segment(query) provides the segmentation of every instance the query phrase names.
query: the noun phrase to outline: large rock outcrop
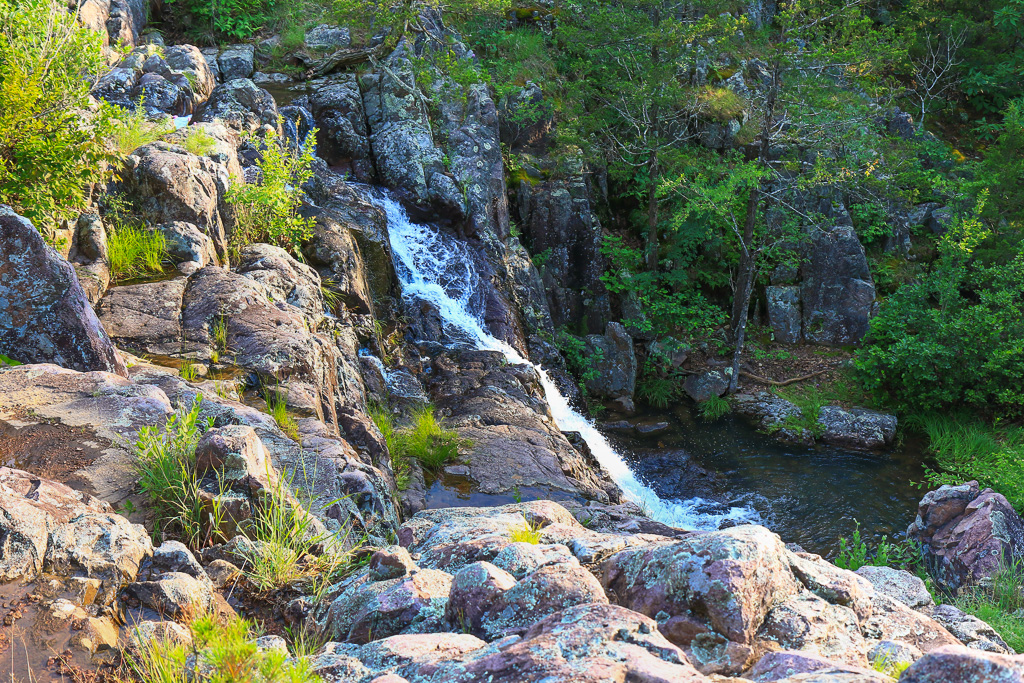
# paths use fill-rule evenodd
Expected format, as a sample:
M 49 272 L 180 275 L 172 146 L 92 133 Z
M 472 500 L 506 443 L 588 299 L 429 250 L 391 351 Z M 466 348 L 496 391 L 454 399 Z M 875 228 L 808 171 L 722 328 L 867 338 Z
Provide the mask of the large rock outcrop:
M 101 370 L 126 375 L 128 371 L 96 316 L 72 266 L 47 244 L 31 222 L 17 214 L 7 206 L 0 206 L 0 353 L 23 363 L 53 363 L 75 370 Z
M 926 494 L 920 503 L 916 520 L 908 528 L 908 537 L 920 541 L 929 572 L 939 585 L 950 591 L 991 576 L 1003 564 L 1010 565 L 1024 558 L 1024 522 L 1004 496 L 989 489 L 981 490 L 977 481 L 957 486 L 943 486 Z

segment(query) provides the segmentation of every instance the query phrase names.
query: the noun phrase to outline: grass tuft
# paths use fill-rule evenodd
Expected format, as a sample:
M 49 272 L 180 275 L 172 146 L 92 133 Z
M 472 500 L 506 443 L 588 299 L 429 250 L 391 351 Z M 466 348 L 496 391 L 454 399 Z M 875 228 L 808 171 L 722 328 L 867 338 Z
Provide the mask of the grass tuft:
M 167 246 L 164 235 L 158 231 L 150 231 L 140 227 L 123 224 L 115 228 L 111 227 L 108 237 L 108 245 L 110 261 L 111 277 L 115 281 L 162 274 L 164 263 L 168 260 Z
M 263 394 L 268 414 L 272 416 L 279 427 L 286 435 L 294 441 L 299 442 L 300 438 L 296 421 L 287 410 L 286 398 L 284 394 L 278 390 L 268 387 L 264 387 Z
M 172 120 L 150 121 L 146 113 L 141 97 L 134 110 L 124 110 L 124 114 L 119 120 L 113 135 L 113 143 L 120 156 L 126 157 L 140 147 L 158 140 L 174 131 L 174 125 Z
M 523 527 L 511 530 L 509 537 L 512 542 L 522 542 L 536 545 L 540 543 L 542 533 L 540 523 L 532 523 L 523 515 Z
M 427 405 L 416 410 L 412 416 L 408 427 L 398 428 L 394 415 L 384 406 L 372 403 L 369 408 L 370 415 L 381 432 L 388 446 L 394 472 L 399 482 L 399 488 L 408 487 L 409 458 L 416 458 L 425 470 L 436 473 L 447 463 L 457 459 L 460 446 L 470 447 L 472 444 L 469 440 L 461 439 L 455 430 L 445 429 L 436 416 L 433 406 Z

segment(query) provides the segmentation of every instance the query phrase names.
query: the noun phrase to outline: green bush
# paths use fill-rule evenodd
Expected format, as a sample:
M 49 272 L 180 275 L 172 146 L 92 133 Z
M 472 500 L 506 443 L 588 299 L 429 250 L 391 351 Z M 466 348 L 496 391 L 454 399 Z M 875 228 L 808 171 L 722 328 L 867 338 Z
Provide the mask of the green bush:
M 967 407 L 984 414 L 1012 417 L 1024 417 L 1024 349 L 1019 342 L 1024 336 L 1024 257 L 1018 256 L 1008 263 L 989 265 L 946 261 L 916 284 L 905 285 L 886 301 L 879 315 L 872 320 L 865 347 L 858 352 L 855 363 L 862 383 L 883 401 L 913 414 Z
M 699 408 L 702 418 L 709 421 L 717 419 L 729 413 L 731 408 L 728 400 L 723 397 L 713 396 L 711 398 L 699 404 Z
M 108 250 L 110 261 L 111 278 L 116 281 L 161 274 L 168 257 L 166 239 L 160 231 L 151 231 L 144 228 L 125 224 L 115 227 L 112 223 L 108 239 Z
M 280 3 L 275 0 L 218 0 L 214 3 L 210 0 L 165 0 L 172 8 L 168 14 L 176 26 L 204 42 L 214 42 L 221 38 L 237 39 L 242 40 L 250 37 L 261 29 L 272 23 Z
M 213 153 L 216 149 L 216 139 L 204 130 L 194 127 L 188 127 L 182 142 L 182 146 L 190 153 L 199 156 L 205 156 Z
M 929 415 L 911 417 L 910 424 L 926 433 L 937 469 L 925 468 L 928 485 L 959 484 L 976 479 L 982 487 L 990 487 L 1003 494 L 1016 510 L 1024 513 L 1024 428 L 1014 425 L 989 426 L 976 418 L 964 415 Z
M 248 184 L 236 179 L 226 194 L 226 200 L 235 210 L 236 225 L 232 238 L 233 249 L 254 242 L 272 242 L 291 251 L 301 259 L 301 246 L 312 234 L 313 220 L 299 216 L 298 210 L 302 203 L 301 185 L 312 177 L 312 166 L 316 131 L 311 131 L 302 150 L 295 150 L 272 129 L 261 142 L 261 157 L 258 163 L 261 178 L 257 184 Z
M 32 221 L 49 239 L 60 220 L 73 218 L 85 205 L 87 187 L 106 178 L 117 155 L 106 143 L 114 131 L 114 108 L 102 103 L 96 113 L 88 113 L 92 80 L 106 71 L 101 34 L 81 27 L 63 0 L 0 1 L 0 204 L 8 204 Z

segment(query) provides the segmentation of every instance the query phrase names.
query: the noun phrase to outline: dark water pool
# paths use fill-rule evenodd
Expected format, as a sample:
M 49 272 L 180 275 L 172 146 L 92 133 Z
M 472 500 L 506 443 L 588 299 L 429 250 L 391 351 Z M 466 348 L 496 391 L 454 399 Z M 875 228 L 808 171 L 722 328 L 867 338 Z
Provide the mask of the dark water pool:
M 810 447 L 785 444 L 756 431 L 743 417 L 729 415 L 709 423 L 692 415 L 688 406 L 680 406 L 669 413 L 645 415 L 646 420 L 668 422 L 670 428 L 645 438 L 611 436 L 638 475 L 663 497 L 687 497 L 709 494 L 723 502 L 754 508 L 764 524 L 781 535 L 784 541 L 798 543 L 807 550 L 827 556 L 835 555 L 838 536 L 851 536 L 857 519 L 870 545 L 876 543 L 882 535 L 901 539 L 916 514 L 917 504 L 924 492 L 910 483 L 923 481 L 922 444 L 907 437 L 885 452 L 863 452 L 831 446 Z M 712 477 L 696 480 L 693 464 L 712 472 Z

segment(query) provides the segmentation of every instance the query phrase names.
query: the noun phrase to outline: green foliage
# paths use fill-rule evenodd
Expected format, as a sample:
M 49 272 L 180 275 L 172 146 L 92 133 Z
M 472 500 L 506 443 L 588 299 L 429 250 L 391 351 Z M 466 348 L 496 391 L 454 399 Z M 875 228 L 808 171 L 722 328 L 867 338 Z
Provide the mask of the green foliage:
M 113 143 L 119 156 L 126 157 L 141 146 L 154 142 L 175 130 L 173 120 L 166 118 L 156 121 L 150 120 L 146 113 L 142 97 L 132 110 L 120 109 L 112 136 Z
M 532 523 L 523 515 L 523 527 L 513 529 L 510 531 L 509 538 L 511 542 L 522 542 L 536 545 L 540 543 L 542 536 L 541 526 L 539 522 Z
M 603 357 L 603 353 L 599 350 L 593 355 L 587 355 L 586 341 L 564 329 L 559 329 L 555 335 L 554 343 L 565 360 L 568 370 L 580 383 L 582 388 L 586 382 L 597 378 L 599 374 L 596 365 Z
M 391 465 L 396 481 L 396 485 L 399 490 L 406 490 L 410 482 L 410 469 L 409 462 L 403 449 L 402 438 L 396 427 L 394 415 L 388 407 L 372 400 L 368 405 L 368 411 L 371 418 L 384 438 L 388 448 Z
M 1016 653 L 1024 652 L 1024 622 L 1019 615 L 1019 611 L 1024 608 L 1024 565 L 1020 560 L 1012 561 L 1003 558 L 999 568 L 993 575 L 988 585 L 977 585 L 961 589 L 960 593 L 951 601 L 955 606 L 967 613 L 975 616 L 993 627 Z
M 272 416 L 280 429 L 293 441 L 300 442 L 300 437 L 296 421 L 289 412 L 287 407 L 286 396 L 280 389 L 264 385 L 263 396 L 267 413 Z
M 236 225 L 232 238 L 234 248 L 254 242 L 272 242 L 291 251 L 301 259 L 301 246 L 312 234 L 313 219 L 301 217 L 297 212 L 302 202 L 301 186 L 313 176 L 311 166 L 314 158 L 315 130 L 310 133 L 301 149 L 294 149 L 274 131 L 270 129 L 261 142 L 261 157 L 257 164 L 260 170 L 260 181 L 254 185 L 235 180 L 225 197 L 235 211 Z
M 649 405 L 662 410 L 668 409 L 679 396 L 679 382 L 674 378 L 649 375 L 641 378 L 637 385 L 637 394 L 639 398 Z
M 183 28 L 189 33 L 207 42 L 214 42 L 220 38 L 239 40 L 247 39 L 273 21 L 280 3 L 276 0 L 166 0 L 167 4 L 172 6 L 174 24 Z
M 162 232 L 148 230 L 142 227 L 129 224 L 117 225 L 111 222 L 108 237 L 108 248 L 111 276 L 114 281 L 118 281 L 161 274 L 165 263 L 168 259 L 166 240 Z
M 187 128 L 181 143 L 184 148 L 190 153 L 199 156 L 206 156 L 212 154 L 216 149 L 217 140 L 211 135 L 201 128 L 191 126 Z
M 642 331 L 648 331 L 660 336 L 672 333 L 695 336 L 707 333 L 725 320 L 724 312 L 708 300 L 691 282 L 685 269 L 651 272 L 644 269 L 641 249 L 627 245 L 621 237 L 611 236 L 604 239 L 601 249 L 611 262 L 611 269 L 600 278 L 609 291 L 627 297 L 633 296 L 640 306 L 641 316 L 628 318 L 622 323 Z
M 188 359 L 184 359 L 179 369 L 179 374 L 184 381 L 193 382 L 198 381 L 199 375 L 199 370 L 195 363 L 194 363 Z
M 255 542 L 253 550 L 246 555 L 248 562 L 244 571 L 248 580 L 259 591 L 268 591 L 297 582 L 312 583 L 312 592 L 319 593 L 342 574 L 350 564 L 351 554 L 340 549 L 339 544 L 329 535 L 318 534 L 314 525 L 314 518 L 299 505 L 292 495 L 290 478 L 280 477 L 261 497 L 259 511 L 244 530 L 246 536 Z
M 201 662 L 203 667 L 203 680 L 213 683 L 320 683 L 321 679 L 310 671 L 309 659 L 289 657 L 288 653 L 272 649 L 260 650 L 254 642 L 257 633 L 253 624 L 242 618 L 223 620 L 215 614 L 203 614 L 195 617 L 190 624 L 194 645 L 190 647 L 170 638 L 147 639 L 137 638 L 138 647 L 132 649 L 126 659 L 128 668 L 135 678 L 143 683 L 188 683 L 195 679 L 194 662 Z
M 788 416 L 780 426 L 801 434 L 808 433 L 815 438 L 819 438 L 824 432 L 824 426 L 818 422 L 821 408 L 833 402 L 833 395 L 813 385 L 794 384 L 786 387 L 773 387 L 772 392 L 797 406 L 801 412 L 801 416 Z
M 7 356 L 0 353 L 0 365 L 14 367 L 22 364 L 22 363 Z
M 133 466 L 138 476 L 138 485 L 148 502 L 154 517 L 155 529 L 180 535 L 190 547 L 198 549 L 210 541 L 214 530 L 220 527 L 219 510 L 205 507 L 200 496 L 200 484 L 195 467 L 195 450 L 203 430 L 199 417 L 202 399 L 199 395 L 188 409 L 182 405 L 163 427 L 148 426 L 139 430 L 133 449 Z M 212 419 L 205 426 L 206 430 L 212 427 Z
M 930 449 L 933 453 L 936 468 L 926 467 L 926 478 L 928 485 L 959 484 L 976 479 L 982 487 L 990 487 L 1003 494 L 1016 510 L 1024 513 L 1024 427 L 998 422 L 994 425 L 987 425 L 974 416 L 943 413 L 911 416 L 910 424 L 927 434 Z
M 723 397 L 713 396 L 710 399 L 699 404 L 699 408 L 702 418 L 709 421 L 717 419 L 729 413 L 731 408 L 729 401 Z
M 471 441 L 460 438 L 457 432 L 444 428 L 435 415 L 433 406 L 427 405 L 414 410 L 407 426 L 399 427 L 393 414 L 384 406 L 372 402 L 369 407 L 370 416 L 384 437 L 388 446 L 394 473 L 401 489 L 407 488 L 409 478 L 409 458 L 416 458 L 424 469 L 436 473 L 447 463 L 457 459 L 460 447 L 472 447 Z
M 834 562 L 838 567 L 854 571 L 864 566 L 887 566 L 905 569 L 915 569 L 921 565 L 921 549 L 918 543 L 907 541 L 900 543 L 894 543 L 889 541 L 886 536 L 882 537 L 877 548 L 872 552 L 862 539 L 860 527 L 860 523 L 855 521 L 856 527 L 851 539 L 840 537 L 839 542 L 839 550 Z
M 116 156 L 106 143 L 115 130 L 113 108 L 102 104 L 97 112 L 89 114 L 89 92 L 94 79 L 106 71 L 101 34 L 80 26 L 65 2 L 58 0 L 3 0 L 0 4 L 0 204 L 8 204 L 32 221 L 49 238 L 60 220 L 73 218 L 85 205 L 87 186 L 105 179 Z
M 895 660 L 888 655 L 883 653 L 871 661 L 872 669 L 894 679 L 898 679 L 905 670 L 909 668 L 912 662 L 908 660 L 907 661 Z
M 897 408 L 917 413 L 967 407 L 988 415 L 1014 417 L 1024 415 L 1024 348 L 1020 343 L 1024 329 L 1024 255 L 1017 254 L 1009 262 L 986 265 L 969 259 L 973 249 L 985 239 L 985 231 L 976 218 L 960 217 L 940 243 L 941 257 L 933 270 L 918 282 L 902 287 L 886 301 L 879 315 L 873 317 L 866 345 L 857 355 L 855 364 L 864 387 Z

